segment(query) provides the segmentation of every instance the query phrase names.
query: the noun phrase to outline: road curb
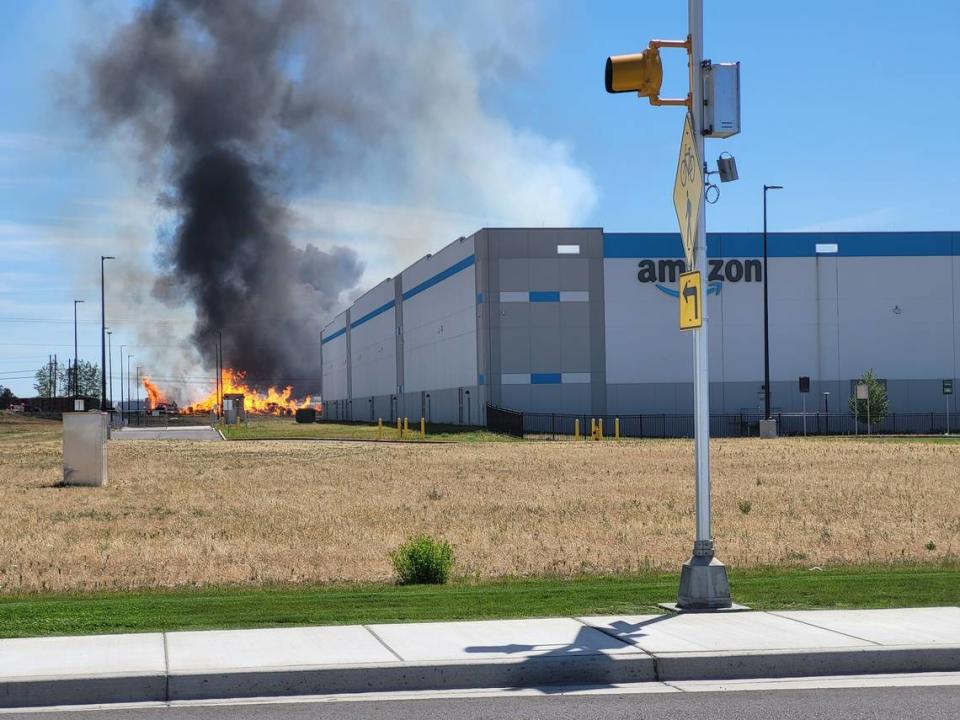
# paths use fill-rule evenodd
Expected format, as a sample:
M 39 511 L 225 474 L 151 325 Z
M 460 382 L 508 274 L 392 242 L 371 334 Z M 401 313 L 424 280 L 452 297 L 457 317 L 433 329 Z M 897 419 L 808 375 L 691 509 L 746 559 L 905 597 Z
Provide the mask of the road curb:
M 0 681 L 0 708 L 10 708 L 144 702 L 160 702 L 167 698 L 167 676 L 163 674 L 132 674 L 126 675 L 77 677 L 35 678 Z
M 801 677 L 840 675 L 960 671 L 960 645 L 841 648 L 805 651 L 705 652 L 613 655 L 595 654 L 548 655 L 522 658 L 414 663 L 407 662 L 147 674 L 84 677 L 34 678 L 0 682 L 0 706 L 6 708 L 66 705 L 203 700 L 369 692 L 422 691 L 562 685 L 610 685 L 626 683 Z
M 227 698 L 293 695 L 517 687 L 563 684 L 597 685 L 651 681 L 655 680 L 655 664 L 653 658 L 639 654 L 618 656 L 596 655 L 547 656 L 519 659 L 494 659 L 482 661 L 453 661 L 427 664 L 411 663 L 394 663 L 283 669 L 266 672 L 252 671 L 171 674 L 169 681 L 169 700 L 203 700 Z
M 663 653 L 656 655 L 658 681 L 713 680 L 803 677 L 833 675 L 849 675 L 960 671 L 960 646 L 954 645 L 918 646 L 835 648 L 806 651 L 801 650 L 716 652 L 706 653 Z

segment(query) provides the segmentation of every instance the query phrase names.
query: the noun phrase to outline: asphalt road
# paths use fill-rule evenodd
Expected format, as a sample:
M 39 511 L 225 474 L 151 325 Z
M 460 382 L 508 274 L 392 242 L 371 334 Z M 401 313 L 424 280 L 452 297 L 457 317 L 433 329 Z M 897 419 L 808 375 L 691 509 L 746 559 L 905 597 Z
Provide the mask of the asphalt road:
M 823 719 L 866 720 L 893 719 L 956 720 L 960 715 L 960 686 L 947 687 L 919 687 L 832 689 L 609 695 L 459 698 L 375 701 L 319 702 L 172 707 L 5 714 L 0 717 L 36 720 L 253 720 L 448 720 L 452 718 L 551 720 L 562 718 L 615 720 L 715 720 L 719 719 L 754 720 Z

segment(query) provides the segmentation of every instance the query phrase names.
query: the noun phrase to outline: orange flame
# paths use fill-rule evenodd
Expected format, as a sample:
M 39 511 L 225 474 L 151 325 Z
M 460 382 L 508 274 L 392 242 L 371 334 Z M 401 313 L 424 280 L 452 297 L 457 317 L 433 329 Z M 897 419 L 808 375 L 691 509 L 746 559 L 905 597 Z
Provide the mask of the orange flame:
M 150 409 L 158 407 L 161 404 L 166 404 L 169 402 L 163 392 L 146 376 L 142 376 L 142 382 L 146 391 L 147 397 L 147 407 Z
M 287 386 L 281 389 L 270 386 L 263 392 L 249 386 L 244 382 L 245 372 L 224 368 L 223 375 L 223 394 L 242 393 L 244 396 L 244 411 L 251 414 L 269 414 L 278 415 L 291 413 L 300 408 L 310 406 L 312 399 L 310 395 L 299 401 L 292 397 L 292 386 Z M 185 408 L 184 412 L 208 412 L 217 408 L 217 394 L 215 390 L 205 398 Z

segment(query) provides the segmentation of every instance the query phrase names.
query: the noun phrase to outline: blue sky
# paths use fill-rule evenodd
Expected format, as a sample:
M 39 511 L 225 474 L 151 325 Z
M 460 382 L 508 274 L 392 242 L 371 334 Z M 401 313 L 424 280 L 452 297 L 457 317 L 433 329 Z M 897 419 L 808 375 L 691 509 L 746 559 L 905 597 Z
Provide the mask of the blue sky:
M 954 230 L 960 145 L 955 128 L 960 109 L 960 76 L 952 56 L 960 41 L 960 3 L 937 0 L 913 3 L 855 0 L 794 3 L 705 0 L 705 55 L 712 60 L 742 62 L 743 131 L 738 137 L 706 141 L 707 160 L 726 150 L 737 156 L 740 182 L 724 185 L 719 203 L 708 208 L 709 231 L 749 231 L 761 228 L 761 184 L 782 184 L 786 189 L 770 200 L 770 230 Z M 146 273 L 140 291 L 148 292 L 153 233 L 164 217 L 153 208 L 158 187 L 141 174 L 122 147 L 92 142 L 76 110 L 67 103 L 79 45 L 106 37 L 106 29 L 129 14 L 132 2 L 0 1 L 0 269 L 0 383 L 26 395 L 32 388 L 27 376 L 51 354 L 72 355 L 72 299 L 81 297 L 80 356 L 99 360 L 99 255 L 122 248 L 138 255 L 136 268 Z M 530 5 L 516 25 L 484 28 L 485 37 L 497 36 L 513 66 L 491 77 L 478 67 L 479 98 L 485 118 L 508 126 L 516 138 L 574 171 L 582 188 L 566 214 L 562 195 L 544 210 L 546 225 L 559 218 L 614 231 L 674 231 L 671 192 L 683 114 L 679 108 L 656 108 L 628 94 L 606 95 L 602 83 L 606 55 L 641 50 L 651 37 L 682 38 L 686 32 L 686 1 L 580 3 L 560 0 Z M 348 214 L 345 226 L 356 219 L 357 208 L 440 217 L 437 233 L 410 250 L 356 240 L 372 283 L 399 269 L 412 253 L 439 247 L 489 221 L 509 225 L 512 211 L 494 203 L 473 207 L 467 197 L 447 205 L 422 200 L 418 208 L 382 209 L 380 187 L 352 187 L 348 206 L 329 206 L 323 190 L 304 200 Z M 150 358 L 167 340 L 150 322 L 189 329 L 189 308 L 152 318 L 120 309 L 113 314 L 115 358 L 120 344 L 134 345 L 133 353 Z M 665 95 L 683 95 L 687 79 L 682 51 L 665 51 Z M 452 27 L 471 43 L 471 24 Z M 537 214 L 519 214 L 521 222 L 537 223 Z M 321 246 L 328 236 L 305 233 Z

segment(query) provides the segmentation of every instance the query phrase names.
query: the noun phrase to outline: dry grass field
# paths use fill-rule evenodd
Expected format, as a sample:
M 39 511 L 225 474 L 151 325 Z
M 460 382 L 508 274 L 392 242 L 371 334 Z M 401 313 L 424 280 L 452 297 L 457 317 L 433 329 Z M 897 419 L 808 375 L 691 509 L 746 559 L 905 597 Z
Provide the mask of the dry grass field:
M 387 553 L 411 534 L 426 532 L 451 540 L 457 555 L 457 575 L 484 578 L 505 575 L 612 573 L 652 569 L 675 570 L 690 552 L 693 535 L 692 443 L 688 441 L 477 443 L 458 445 L 285 442 L 112 442 L 109 447 L 110 481 L 106 488 L 60 488 L 61 450 L 58 424 L 16 421 L 0 415 L 0 593 L 243 584 L 386 580 L 392 575 Z M 740 568 L 782 563 L 795 566 L 956 560 L 960 550 L 960 444 L 812 440 L 714 440 L 714 531 L 721 559 Z

